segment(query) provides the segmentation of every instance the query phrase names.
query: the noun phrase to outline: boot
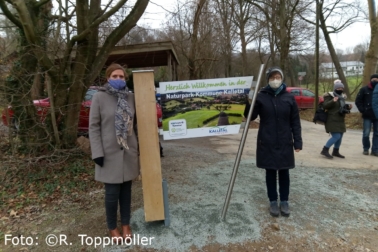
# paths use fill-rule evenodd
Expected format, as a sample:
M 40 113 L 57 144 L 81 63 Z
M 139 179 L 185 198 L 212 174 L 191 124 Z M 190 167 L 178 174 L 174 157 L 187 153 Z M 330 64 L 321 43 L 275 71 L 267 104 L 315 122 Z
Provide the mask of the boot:
M 280 203 L 280 207 L 281 215 L 285 217 L 289 217 L 290 215 L 289 205 L 288 201 L 281 201 Z
M 276 217 L 280 216 L 279 215 L 279 210 L 277 201 L 271 201 L 270 204 L 270 212 L 271 216 Z
M 344 156 L 339 153 L 339 149 L 335 148 L 333 148 L 332 156 L 333 156 L 341 158 L 345 158 L 345 156 Z
M 131 229 L 130 225 L 122 225 L 122 236 L 125 241 L 125 243 L 131 243 L 132 232 Z
M 112 230 L 109 230 L 110 236 L 112 240 L 112 243 L 115 244 L 121 244 L 122 242 L 122 237 L 118 229 L 116 228 Z
M 324 146 L 323 149 L 320 154 L 325 156 L 327 158 L 331 159 L 334 157 L 329 154 L 329 148 L 328 148 Z

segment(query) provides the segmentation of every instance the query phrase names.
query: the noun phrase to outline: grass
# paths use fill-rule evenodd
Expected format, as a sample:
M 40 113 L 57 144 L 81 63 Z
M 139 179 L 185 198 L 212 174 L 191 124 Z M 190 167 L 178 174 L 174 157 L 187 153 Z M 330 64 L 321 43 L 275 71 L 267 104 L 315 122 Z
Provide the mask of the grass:
M 349 89 L 350 95 L 347 99 L 351 101 L 354 101 L 357 94 L 359 90 L 364 84 L 361 85 L 362 77 L 363 76 L 348 76 L 350 77 L 346 77 Z M 331 91 L 333 88 L 333 82 L 336 78 L 334 79 L 324 80 L 319 82 L 319 95 L 321 95 L 321 96 L 325 93 Z M 315 92 L 315 84 L 311 83 L 312 84 L 302 84 L 302 87 L 305 87 Z
M 219 111 L 213 110 L 198 110 L 196 111 L 191 111 L 184 113 L 180 113 L 173 117 L 169 117 L 169 118 L 163 120 L 163 128 L 165 131 L 168 130 L 168 122 L 171 120 L 181 119 L 185 119 L 187 123 L 187 127 L 188 129 L 193 128 L 198 128 L 198 126 L 202 127 L 203 125 L 203 121 L 209 118 L 218 114 L 219 114 Z
M 200 110 L 191 111 L 183 113 L 180 113 L 175 116 L 167 118 L 163 120 L 163 128 L 165 131 L 168 130 L 168 122 L 171 120 L 181 119 L 185 119 L 187 123 L 187 127 L 188 129 L 192 128 L 196 128 L 204 126 L 203 121 L 207 119 L 220 113 L 218 110 L 209 110 L 205 107 Z M 244 111 L 245 105 L 232 104 L 230 108 L 225 111 L 227 113 L 238 113 L 242 115 Z M 237 123 L 241 123 L 242 117 L 233 117 L 229 118 L 229 122 L 233 124 Z M 218 119 L 214 119 L 211 123 L 206 124 L 208 127 L 216 125 Z M 225 104 L 215 104 L 211 106 L 213 108 L 217 106 L 229 106 Z

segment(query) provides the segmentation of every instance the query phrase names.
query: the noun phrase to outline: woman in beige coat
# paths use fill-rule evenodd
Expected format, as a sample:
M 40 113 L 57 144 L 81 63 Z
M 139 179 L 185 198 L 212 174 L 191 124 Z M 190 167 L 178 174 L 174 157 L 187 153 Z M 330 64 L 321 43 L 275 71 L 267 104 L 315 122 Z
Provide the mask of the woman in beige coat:
M 121 239 L 129 241 L 132 234 L 130 226 L 131 204 L 131 190 L 132 180 L 139 175 L 139 168 L 138 147 L 136 125 L 134 95 L 127 90 L 126 83 L 127 73 L 123 67 L 117 64 L 111 64 L 106 71 L 107 83 L 93 97 L 90 112 L 89 131 L 89 135 L 91 146 L 92 158 L 95 163 L 95 180 L 105 183 L 105 204 L 107 224 L 112 239 L 117 242 Z M 120 206 L 120 212 L 122 227 L 122 237 L 117 227 L 117 219 L 118 203 Z

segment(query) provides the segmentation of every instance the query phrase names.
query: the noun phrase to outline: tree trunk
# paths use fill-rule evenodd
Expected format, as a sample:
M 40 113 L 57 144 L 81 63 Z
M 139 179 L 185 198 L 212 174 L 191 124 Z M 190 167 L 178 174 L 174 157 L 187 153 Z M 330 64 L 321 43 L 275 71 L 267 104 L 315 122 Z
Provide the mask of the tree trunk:
M 37 70 L 38 62 L 31 50 L 28 46 L 22 31 L 21 32 L 21 47 L 22 49 L 19 53 L 19 59 L 15 61 L 11 71 L 11 73 L 6 82 L 7 89 L 12 92 L 12 99 L 10 99 L 12 108 L 14 112 L 13 122 L 15 125 L 22 144 L 23 148 L 30 151 L 37 152 L 46 148 L 49 143 L 49 137 L 41 124 L 40 118 L 37 115 L 36 107 L 34 106 L 30 91 L 33 85 L 34 79 L 34 75 Z
M 245 34 L 244 27 L 242 24 L 239 28 L 240 30 L 240 35 L 241 45 L 242 53 L 241 51 L 242 57 L 242 76 L 245 76 L 247 72 L 247 66 L 248 68 L 247 59 L 247 46 Z
M 44 91 L 44 84 L 42 80 L 43 79 L 41 74 L 39 73 L 38 73 L 34 75 L 34 77 L 33 84 L 31 90 L 31 99 L 33 100 L 35 100 L 40 99 L 45 97 L 43 97 Z
M 288 26 L 287 13 L 288 11 L 286 7 L 287 1 L 288 0 L 280 0 L 279 11 L 279 24 L 280 22 L 279 31 L 279 36 L 280 52 L 279 50 L 280 56 L 280 66 L 284 73 L 288 73 L 289 64 L 289 60 L 290 38 L 290 30 Z
M 344 85 L 344 93 L 348 96 L 346 97 L 350 97 L 349 87 L 348 86 L 347 81 L 340 63 L 339 59 L 337 55 L 330 37 L 327 28 L 324 16 L 321 10 L 319 14 L 320 27 L 323 32 L 323 33 L 328 49 L 336 70 L 339 78 Z M 321 9 L 322 11 L 322 6 Z
M 202 9 L 206 1 L 207 0 L 198 0 L 198 2 L 194 17 L 193 24 L 193 31 L 191 35 L 191 42 L 189 55 L 188 59 L 189 75 L 189 80 L 193 80 L 198 78 L 197 74 L 196 59 L 196 54 L 198 46 L 198 36 L 200 21 L 200 17 Z
M 44 50 L 47 40 L 46 35 L 53 19 L 48 18 L 52 6 L 50 1 L 34 1 L 15 0 L 9 3 L 18 11 L 15 16 L 8 8 L 7 1 L 0 0 L 0 6 L 5 16 L 25 34 L 25 43 L 21 45 L 29 54 L 30 59 L 25 61 L 28 65 L 18 77 L 24 77 L 33 76 L 36 72 L 36 67 L 39 66 L 46 71 L 51 80 L 53 95 L 49 98 L 55 101 L 56 111 L 52 111 L 60 121 L 62 147 L 69 148 L 75 146 L 80 108 L 85 92 L 92 82 L 99 74 L 113 47 L 135 26 L 147 7 L 149 0 L 137 0 L 130 12 L 108 36 L 100 49 L 98 49 L 98 27 L 123 7 L 127 0 L 114 1 L 114 7 L 108 8 L 105 13 L 101 8 L 101 0 L 91 0 L 89 6 L 89 1 L 76 1 L 76 16 L 77 31 L 74 32 L 75 36 L 70 36 L 69 16 L 61 17 L 66 19 L 66 40 L 64 56 L 59 63 L 51 59 L 57 55 L 49 55 L 49 50 Z M 21 82 L 24 86 L 20 95 L 29 94 L 33 78 Z M 35 108 L 29 100 L 17 98 L 27 106 L 29 115 L 35 115 Z M 48 126 L 42 128 L 52 133 L 52 127 Z M 73 63 L 71 56 L 76 49 L 76 56 Z M 25 127 L 30 126 L 29 122 L 26 122 Z M 50 143 L 50 139 L 43 137 Z
M 376 73 L 377 68 L 378 54 L 378 19 L 375 7 L 375 1 L 371 0 L 368 1 L 369 9 L 369 17 L 371 33 L 371 37 L 370 41 L 369 48 L 365 56 L 365 63 L 363 75 L 362 85 L 367 85 L 370 81 L 370 76 L 375 73 Z

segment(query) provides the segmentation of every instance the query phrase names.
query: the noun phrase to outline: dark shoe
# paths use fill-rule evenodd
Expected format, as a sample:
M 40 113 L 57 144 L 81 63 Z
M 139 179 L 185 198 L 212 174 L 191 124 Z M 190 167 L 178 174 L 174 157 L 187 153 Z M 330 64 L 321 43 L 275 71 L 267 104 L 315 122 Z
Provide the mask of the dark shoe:
M 270 212 L 271 216 L 276 217 L 280 216 L 279 215 L 279 210 L 277 201 L 271 201 L 270 204 Z
M 132 233 L 130 225 L 123 225 L 122 228 L 122 236 L 125 242 L 126 243 L 130 244 L 132 239 L 131 236 L 132 238 Z
M 334 148 L 332 153 L 332 157 L 333 156 L 341 158 L 345 158 L 345 156 L 344 156 L 339 153 L 339 149 L 335 148 Z
M 372 151 L 371 155 L 374 156 L 378 156 L 378 153 L 373 153 Z
M 334 157 L 329 154 L 329 148 L 328 148 L 324 146 L 323 149 L 320 154 L 325 156 L 327 158 L 331 159 Z
M 369 151 L 368 150 L 364 150 L 363 153 L 363 155 L 369 155 Z
M 109 230 L 110 236 L 112 240 L 112 243 L 115 244 L 122 244 L 122 237 L 118 229 L 116 228 L 112 230 Z
M 280 203 L 280 207 L 281 215 L 285 217 L 289 217 L 290 215 L 289 205 L 288 201 L 281 201 Z

